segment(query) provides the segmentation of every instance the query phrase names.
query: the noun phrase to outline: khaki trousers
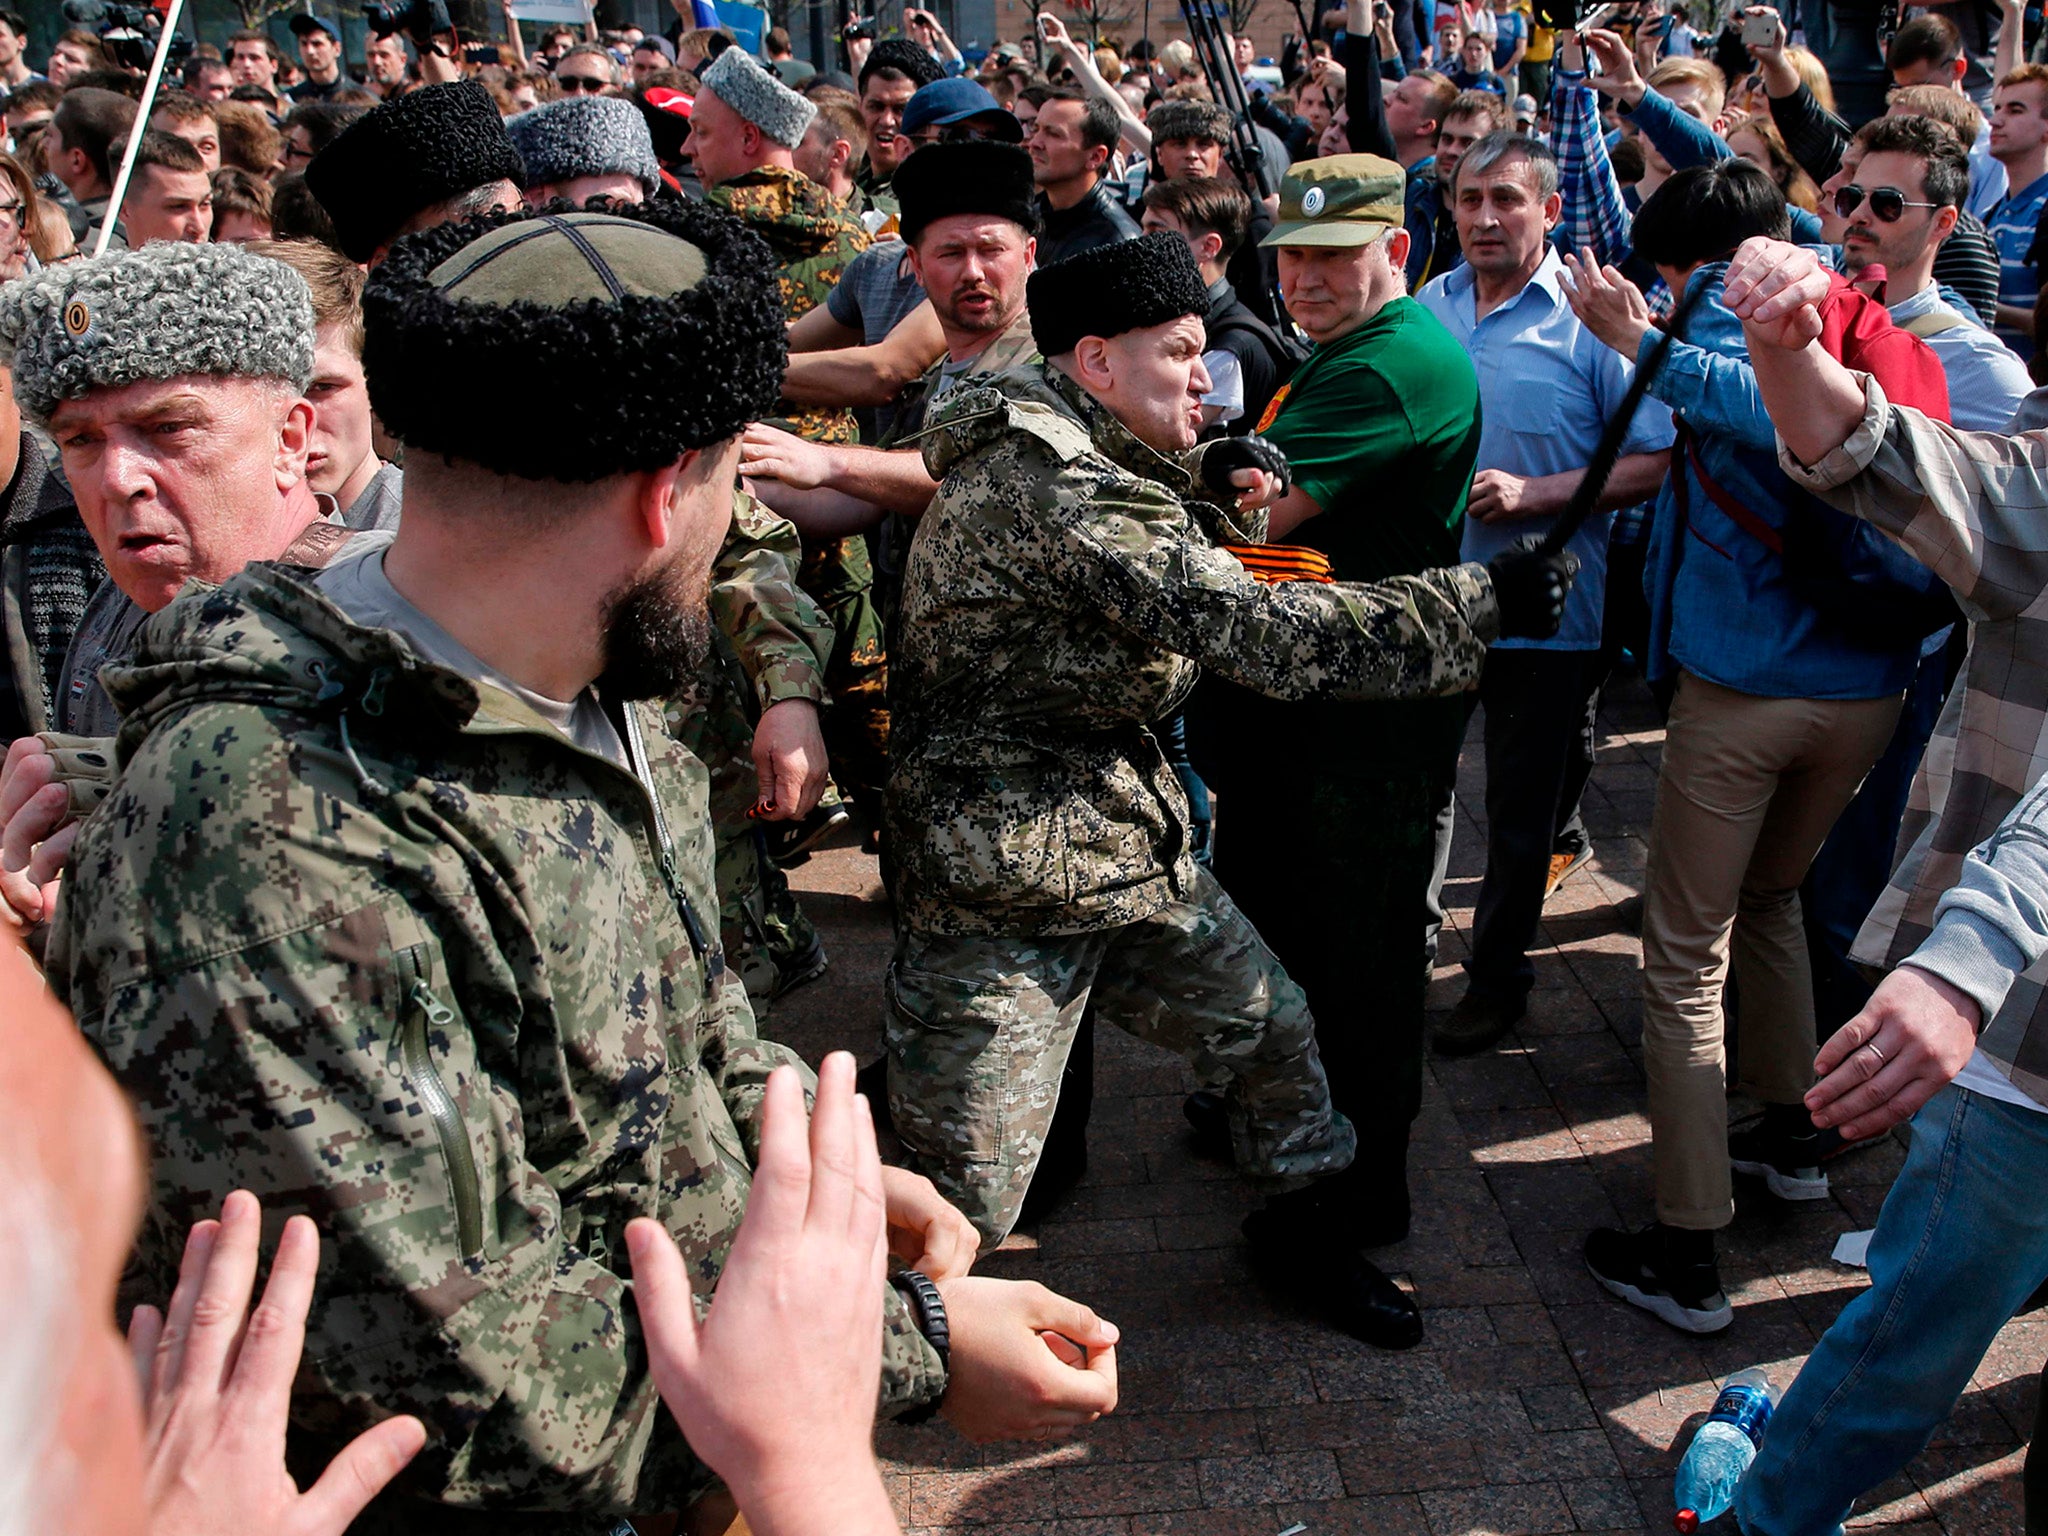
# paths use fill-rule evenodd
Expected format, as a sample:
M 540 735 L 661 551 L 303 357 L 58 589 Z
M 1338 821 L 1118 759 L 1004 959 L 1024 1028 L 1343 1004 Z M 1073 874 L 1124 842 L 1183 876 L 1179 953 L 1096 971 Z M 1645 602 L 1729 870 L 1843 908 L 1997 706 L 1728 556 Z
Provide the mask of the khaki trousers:
M 1742 1088 L 1765 1103 L 1797 1104 L 1811 1085 L 1816 1044 L 1810 973 L 1797 892 L 1811 861 L 1892 735 L 1902 696 L 1863 701 L 1768 698 L 1743 694 L 1682 673 L 1667 725 L 1649 846 L 1643 933 L 1645 1057 L 1658 1220 L 1681 1229 L 1717 1229 L 1733 1220 L 1733 1196 L 1728 1156 L 1723 996 L 1732 952 L 1739 988 Z

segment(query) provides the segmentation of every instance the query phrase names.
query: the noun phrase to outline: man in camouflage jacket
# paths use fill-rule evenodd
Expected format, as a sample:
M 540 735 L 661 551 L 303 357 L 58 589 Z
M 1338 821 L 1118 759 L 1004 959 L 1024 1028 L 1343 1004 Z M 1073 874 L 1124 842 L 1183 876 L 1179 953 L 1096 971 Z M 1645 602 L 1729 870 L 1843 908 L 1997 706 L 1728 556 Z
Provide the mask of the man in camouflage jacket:
M 796 528 L 743 493 L 735 497 L 733 521 L 714 571 L 709 603 L 715 636 L 693 687 L 664 711 L 671 731 L 708 769 L 722 941 L 760 1021 L 774 997 L 823 971 L 823 943 L 765 846 L 760 824 L 749 813 L 763 800 L 787 793 L 799 763 L 760 763 L 776 742 L 794 741 L 816 781 L 800 793 L 813 804 L 827 767 L 816 715 L 830 703 L 823 678 L 834 640 L 829 620 L 795 582 L 801 556 Z M 780 811 L 799 817 L 811 808 L 800 799 Z M 778 782 L 775 796 L 763 786 L 764 767 Z M 774 722 L 793 712 L 798 717 L 786 733 Z
M 1210 447 L 1206 465 L 1189 456 L 1200 414 L 1203 286 L 1183 242 L 1148 236 L 1037 271 L 1027 301 L 1046 365 L 956 391 L 931 412 L 923 452 L 941 488 L 919 525 L 908 563 L 897 635 L 889 819 L 899 943 L 889 975 L 889 1105 L 913 1161 L 993 1239 L 1008 1232 L 1034 1171 L 1077 1022 L 1087 1009 L 1230 1079 L 1229 1113 L 1238 1166 L 1269 1190 L 1293 1190 L 1350 1162 L 1354 1128 L 1332 1111 L 1304 997 L 1216 882 L 1190 858 L 1186 801 L 1149 725 L 1174 710 L 1205 665 L 1270 694 L 1364 699 L 1447 693 L 1470 685 L 1501 620 L 1494 577 L 1479 565 L 1448 568 L 1368 586 L 1258 583 L 1218 544 L 1261 542 L 1264 516 L 1245 528 L 1216 499 L 1236 499 L 1218 456 L 1259 451 Z M 1421 1323 L 1382 1275 L 1345 1255 L 1360 1284 L 1333 1309 L 1345 1326 L 1379 1343 L 1415 1343 Z M 1289 1199 L 1268 1207 L 1278 1241 L 1301 1242 L 1313 1206 Z M 1178 364 L 1182 411 L 1161 423 L 1162 357 Z M 1114 378 L 1090 362 L 1123 357 Z
M 248 1187 L 274 1222 L 303 1210 L 323 1228 L 322 1281 L 294 1403 L 294 1453 L 311 1461 L 370 1419 L 411 1411 L 429 1426 L 430 1445 L 357 1530 L 600 1532 L 632 1512 L 682 1511 L 711 1481 L 658 1403 L 624 1265 L 626 1222 L 657 1218 L 682 1250 L 701 1306 L 709 1300 L 748 1198 L 761 1084 L 792 1052 L 760 1039 L 715 937 L 706 775 L 641 698 L 672 693 L 691 664 L 686 637 L 724 533 L 739 426 L 772 399 L 781 356 L 781 321 L 753 238 L 702 205 L 675 204 L 443 226 L 399 243 L 366 293 L 367 373 L 378 414 L 413 451 L 406 518 L 390 542 L 308 577 L 270 564 L 181 596 L 146 625 L 132 660 L 106 676 L 123 711 L 120 782 L 81 834 L 51 950 L 51 978 L 132 1096 L 155 1157 L 142 1269 L 163 1285 L 187 1223 Z M 1005 1376 L 1005 1354 L 987 1388 L 955 1382 L 946 1409 L 984 1434 L 1030 1432 L 1045 1410 L 987 1415 L 991 1400 L 1108 1407 L 1071 1369 L 1032 1385 Z M 911 1308 L 892 1290 L 885 1307 L 881 1402 L 891 1409 L 935 1400 L 949 1377 Z M 464 404 L 455 382 L 515 377 L 514 358 L 536 344 L 563 360 L 548 433 L 505 397 Z M 662 363 L 715 337 L 728 372 L 679 383 Z M 955 1218 L 899 1181 L 887 1198 L 917 1231 Z M 1016 1341 L 1045 1309 L 1001 1285 Z M 939 1283 L 959 1316 L 988 1315 L 989 1295 Z M 608 290 L 633 316 L 602 315 Z
M 787 320 L 794 321 L 825 301 L 847 264 L 870 243 L 864 225 L 824 189 L 794 168 L 794 151 L 816 110 L 742 51 L 729 49 L 704 71 L 700 107 L 693 115 L 689 150 L 709 202 L 734 214 L 765 241 L 773 255 Z M 873 566 L 864 539 L 855 537 L 806 541 L 798 582 L 832 619 L 835 637 L 826 680 L 837 706 L 832 718 L 835 767 L 842 785 L 875 812 L 886 773 L 886 726 L 864 727 L 885 708 L 886 671 L 881 619 L 874 598 Z M 806 441 L 850 444 L 857 436 L 857 424 L 848 408 L 801 408 L 783 400 L 774 413 Z

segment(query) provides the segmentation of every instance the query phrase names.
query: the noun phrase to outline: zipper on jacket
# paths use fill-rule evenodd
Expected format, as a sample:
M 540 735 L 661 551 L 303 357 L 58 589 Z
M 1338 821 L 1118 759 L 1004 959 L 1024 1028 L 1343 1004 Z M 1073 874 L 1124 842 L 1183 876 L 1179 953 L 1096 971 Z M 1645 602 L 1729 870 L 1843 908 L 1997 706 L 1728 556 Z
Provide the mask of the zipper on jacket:
M 634 774 L 650 806 L 653 832 L 662 876 L 687 932 L 695 957 L 706 966 L 708 977 L 715 978 L 723 971 L 723 958 L 712 951 L 703 926 L 681 881 L 671 838 L 659 796 L 652 782 L 651 770 L 636 712 L 629 703 L 620 710 Z
M 481 1189 L 474 1155 L 462 1116 L 433 1059 L 429 1028 L 446 1029 L 456 1021 L 453 1012 L 429 989 L 417 946 L 399 951 L 399 971 L 410 979 L 405 991 L 407 1004 L 399 1037 L 401 1069 L 407 1084 L 426 1109 L 434 1126 L 451 1186 L 460 1250 L 465 1261 L 480 1258 L 484 1247 Z

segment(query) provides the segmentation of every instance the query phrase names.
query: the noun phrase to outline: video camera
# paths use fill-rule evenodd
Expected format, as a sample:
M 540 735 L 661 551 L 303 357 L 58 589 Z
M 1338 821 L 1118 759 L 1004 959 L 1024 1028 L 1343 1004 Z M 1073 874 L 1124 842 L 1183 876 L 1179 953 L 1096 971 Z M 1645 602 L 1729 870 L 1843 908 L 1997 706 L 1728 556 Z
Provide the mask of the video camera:
M 394 3 L 378 3 L 369 0 L 361 7 L 366 26 L 373 36 L 380 39 L 404 32 L 412 41 L 416 51 L 423 54 L 431 51 L 433 36 L 455 30 L 445 0 L 398 0 Z
M 146 71 L 154 55 L 163 18 L 148 5 L 113 3 L 109 0 L 63 0 L 62 15 L 69 24 L 94 31 L 103 47 L 118 68 Z M 174 33 L 167 44 L 167 68 L 176 68 L 192 51 L 192 38 L 181 33 Z

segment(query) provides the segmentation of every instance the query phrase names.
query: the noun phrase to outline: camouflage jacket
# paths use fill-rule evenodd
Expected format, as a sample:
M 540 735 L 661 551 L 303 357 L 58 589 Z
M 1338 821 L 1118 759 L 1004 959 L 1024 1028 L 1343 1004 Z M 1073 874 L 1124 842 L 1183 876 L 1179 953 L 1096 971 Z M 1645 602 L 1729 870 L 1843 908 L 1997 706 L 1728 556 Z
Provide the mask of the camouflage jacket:
M 769 165 L 717 185 L 707 194 L 707 200 L 730 211 L 764 239 L 775 256 L 787 320 L 795 321 L 825 301 L 848 263 L 871 243 L 860 219 L 822 187 L 794 169 Z M 851 411 L 822 407 L 800 407 L 783 402 L 783 414 L 797 434 L 813 441 L 852 442 L 858 435 Z
M 1498 617 L 1484 568 L 1464 565 L 1369 585 L 1255 582 L 1215 541 L 1262 542 L 1263 514 L 1247 532 L 1194 496 L 1196 455 L 1175 461 L 1148 449 L 1051 366 L 1012 372 L 950 395 L 933 409 L 923 442 L 927 469 L 942 482 L 910 548 L 891 672 L 892 754 L 889 811 L 899 917 L 914 931 L 1021 936 L 1092 931 L 1137 920 L 1186 894 L 1193 882 L 1185 800 L 1148 724 L 1176 708 L 1202 665 L 1274 697 L 1391 698 L 1455 692 L 1475 680 Z
M 743 492 L 736 493 L 731 526 L 712 575 L 709 605 L 714 628 L 728 640 L 747 676 L 756 712 L 787 698 L 807 699 L 822 707 L 829 701 L 822 674 L 835 642 L 830 620 L 796 584 L 795 574 L 803 556 L 796 527 Z
M 704 769 L 665 733 L 654 705 L 613 711 L 636 771 L 581 751 L 512 696 L 423 661 L 399 634 L 359 627 L 285 567 L 259 563 L 218 589 L 191 587 L 145 627 L 133 658 L 105 675 L 121 711 L 121 781 L 76 844 L 49 958 L 51 980 L 133 1099 L 153 1152 L 153 1190 L 137 1282 L 167 1297 L 184 1231 L 239 1187 L 259 1194 L 272 1232 L 292 1212 L 312 1214 L 323 1234 L 320 1284 L 293 1406 L 294 1446 L 328 1445 L 393 1412 L 417 1413 L 433 1435 L 379 1529 L 464 1530 L 445 1505 L 492 1506 L 492 1530 L 583 1528 L 557 1514 L 527 1528 L 511 1512 L 574 1510 L 602 1516 L 681 1507 L 710 1481 L 657 1401 L 625 1272 L 624 1225 L 635 1215 L 660 1218 L 682 1246 L 701 1299 L 709 1299 L 748 1196 L 761 1083 L 792 1052 L 760 1039 L 717 945 Z M 928 1400 L 943 1387 L 937 1358 L 893 1299 L 885 1339 L 884 1404 Z

